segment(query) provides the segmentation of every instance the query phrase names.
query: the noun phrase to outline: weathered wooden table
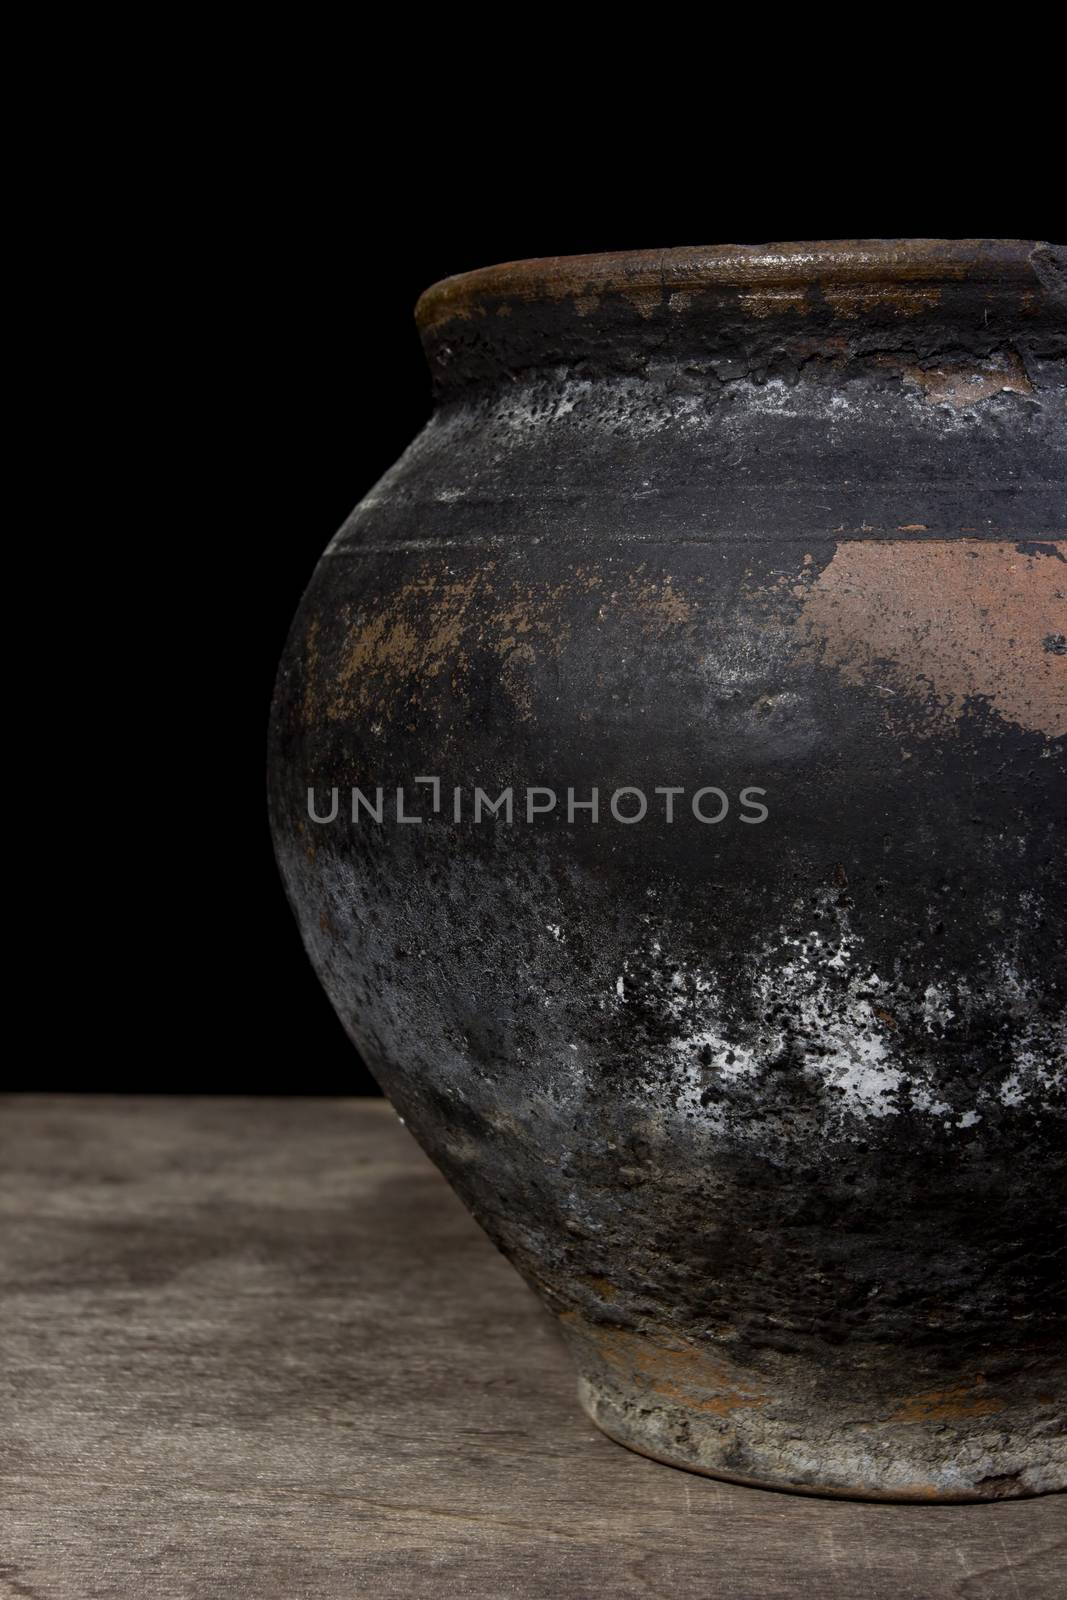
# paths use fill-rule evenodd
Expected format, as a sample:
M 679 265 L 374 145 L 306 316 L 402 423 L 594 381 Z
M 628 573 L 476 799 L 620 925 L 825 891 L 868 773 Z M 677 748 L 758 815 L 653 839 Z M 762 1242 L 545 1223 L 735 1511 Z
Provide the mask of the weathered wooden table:
M 639 1459 L 601 1437 L 578 1410 L 569 1362 L 545 1313 L 472 1222 L 385 1104 L 376 1102 L 15 1098 L 2 1101 L 2 1521 L 0 1595 L 9 1600 L 333 1597 L 728 1597 L 733 1600 L 964 1596 L 968 1600 L 1026 1600 L 1065 1592 L 1067 1497 L 980 1506 L 908 1507 L 801 1498 L 725 1485 Z

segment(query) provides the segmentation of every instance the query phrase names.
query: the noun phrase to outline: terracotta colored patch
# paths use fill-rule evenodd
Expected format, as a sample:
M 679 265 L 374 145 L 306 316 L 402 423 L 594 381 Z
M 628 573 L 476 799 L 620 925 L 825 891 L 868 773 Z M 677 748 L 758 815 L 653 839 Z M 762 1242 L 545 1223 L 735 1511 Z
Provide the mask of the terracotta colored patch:
M 343 720 L 369 712 L 384 702 L 418 708 L 430 693 L 448 684 L 458 697 L 465 692 L 474 656 L 496 656 L 500 684 L 524 721 L 534 716 L 538 662 L 558 659 L 572 635 L 571 602 L 585 595 L 600 602 L 594 615 L 602 622 L 614 611 L 638 616 L 647 635 L 662 634 L 686 624 L 694 612 L 690 601 L 674 587 L 671 577 L 650 577 L 642 564 L 617 590 L 606 591 L 602 574 L 594 568 L 579 566 L 567 581 L 556 585 L 525 584 L 501 580 L 490 562 L 464 579 L 441 576 L 430 567 L 412 576 L 396 591 L 371 600 L 357 612 L 346 611 L 341 649 L 331 663 L 324 658 L 319 620 L 312 622 L 308 635 L 305 713 L 311 721 L 319 710 L 329 720 Z
M 667 1345 L 622 1329 L 584 1325 L 581 1332 L 593 1344 L 604 1361 L 621 1374 L 629 1385 L 689 1410 L 719 1415 L 738 1409 L 761 1407 L 771 1398 L 757 1389 L 749 1377 L 723 1358 L 705 1350 L 687 1344 Z
M 629 290 L 624 290 L 621 295 L 638 313 L 642 318 L 647 319 L 653 316 L 662 303 L 664 296 L 662 288 L 658 286 L 639 286 Z
M 320 678 L 320 657 L 318 643 L 320 620 L 316 615 L 310 620 L 305 639 L 305 671 L 304 714 L 306 722 L 310 724 L 316 719 L 317 713 L 316 697 Z
M 1067 630 L 1067 542 L 1049 543 L 1042 553 L 1023 553 L 1014 542 L 949 541 L 843 541 L 802 602 L 799 622 L 805 638 L 797 659 L 835 665 L 849 682 L 878 687 L 892 711 L 895 696 L 907 696 L 920 701 L 922 726 L 913 728 L 916 733 L 951 730 L 969 701 L 981 701 L 1006 722 L 1053 737 L 1067 732 L 1067 657 L 1047 645 Z
M 326 709 L 329 717 L 344 718 L 369 701 L 375 675 L 394 688 L 407 681 L 413 685 L 436 676 L 457 653 L 464 628 L 467 609 L 483 575 L 479 574 L 462 581 L 440 580 L 433 573 L 413 579 L 398 595 L 366 617 L 355 620 L 348 629 L 348 642 L 335 675 L 334 693 Z
M 910 1398 L 895 1412 L 886 1419 L 890 1422 L 920 1423 L 938 1421 L 949 1421 L 997 1413 L 1004 1408 L 1004 1402 L 993 1395 L 981 1393 L 985 1386 L 985 1379 L 979 1374 L 972 1386 L 964 1385 L 938 1391 L 928 1391 Z
M 786 311 L 802 314 L 807 308 L 807 289 L 803 286 L 778 289 L 763 289 L 740 293 L 738 297 L 738 306 L 746 313 L 761 319 L 778 315 Z
M 940 288 L 886 281 L 882 283 L 834 287 L 824 286 L 824 295 L 838 316 L 850 319 L 868 315 L 875 310 L 884 309 L 897 316 L 914 316 L 937 305 L 941 297 Z
M 646 633 L 659 633 L 666 625 L 687 623 L 693 617 L 693 606 L 690 600 L 676 590 L 670 575 L 662 580 L 647 580 L 642 567 L 628 580 L 628 589 L 621 598 L 623 604 L 644 613 L 648 619 L 645 629 Z M 615 593 L 611 599 L 617 604 L 621 597 Z
M 1028 395 L 1034 391 L 1020 359 L 1014 352 L 1000 352 L 979 363 L 943 364 L 933 367 L 910 366 L 904 369 L 904 378 L 918 384 L 932 403 L 947 403 L 958 409 L 963 409 L 991 396 L 1007 391 Z

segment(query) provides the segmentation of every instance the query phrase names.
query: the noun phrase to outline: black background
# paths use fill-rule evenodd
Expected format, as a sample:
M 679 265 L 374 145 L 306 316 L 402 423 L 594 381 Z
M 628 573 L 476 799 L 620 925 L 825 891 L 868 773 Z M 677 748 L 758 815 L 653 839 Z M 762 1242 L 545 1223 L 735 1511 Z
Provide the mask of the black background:
M 440 152 L 425 136 L 417 159 L 380 156 L 375 131 L 362 126 L 342 148 L 336 119 L 330 130 L 292 143 L 289 124 L 223 147 L 209 180 L 180 166 L 170 179 L 182 205 L 149 291 L 154 316 L 175 314 L 165 379 L 174 418 L 166 477 L 145 510 L 181 487 L 187 508 L 156 591 L 180 618 L 171 632 L 175 705 L 155 718 L 160 770 L 131 859 L 133 885 L 122 902 L 123 952 L 69 1026 L 81 1046 L 21 1060 L 10 1088 L 194 1093 L 376 1093 L 309 967 L 274 866 L 265 816 L 265 740 L 272 681 L 292 614 L 320 553 L 349 511 L 393 462 L 429 415 L 431 393 L 412 314 L 419 293 L 440 277 L 523 257 L 723 242 L 920 236 L 1062 238 L 1049 196 L 1060 186 L 1031 159 L 1026 178 L 998 184 L 978 157 L 955 173 L 887 154 L 859 187 L 800 181 L 788 162 L 772 183 L 755 163 L 666 172 L 646 147 L 641 162 L 605 175 L 604 151 L 577 150 L 548 167 L 533 154 L 489 172 L 494 135 L 486 128 Z

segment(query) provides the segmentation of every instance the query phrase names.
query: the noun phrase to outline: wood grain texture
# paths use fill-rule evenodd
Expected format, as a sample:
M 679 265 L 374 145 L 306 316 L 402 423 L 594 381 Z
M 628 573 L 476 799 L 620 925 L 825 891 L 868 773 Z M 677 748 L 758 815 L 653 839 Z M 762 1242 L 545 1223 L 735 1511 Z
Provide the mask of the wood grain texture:
M 2 1600 L 173 1600 L 373 1597 L 669 1597 L 1038 1600 L 1060 1594 L 1067 1557 L 1065 1498 L 931 1508 L 808 1499 L 730 1486 L 657 1465 L 610 1444 L 579 1413 L 569 1361 L 547 1316 L 472 1221 L 382 1101 L 109 1100 L 29 1097 L 3 1100 L 0 1178 Z

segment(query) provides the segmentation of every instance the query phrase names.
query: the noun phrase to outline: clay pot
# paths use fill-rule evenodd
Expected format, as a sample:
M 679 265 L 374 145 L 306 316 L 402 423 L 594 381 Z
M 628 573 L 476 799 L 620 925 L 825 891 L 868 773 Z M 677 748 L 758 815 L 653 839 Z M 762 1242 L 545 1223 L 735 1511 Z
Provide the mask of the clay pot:
M 300 606 L 278 680 L 272 739 L 272 816 L 282 874 L 311 959 L 346 1028 L 403 1118 L 494 1240 L 557 1315 L 579 1366 L 581 1403 L 611 1437 L 663 1461 L 743 1482 L 859 1496 L 953 1500 L 1031 1494 L 1067 1485 L 1063 1252 L 1067 902 L 1063 877 L 1067 703 L 1063 252 L 1034 243 L 909 241 L 695 249 L 517 263 L 446 281 L 424 294 L 416 313 L 437 389 L 435 417 L 330 544 Z

